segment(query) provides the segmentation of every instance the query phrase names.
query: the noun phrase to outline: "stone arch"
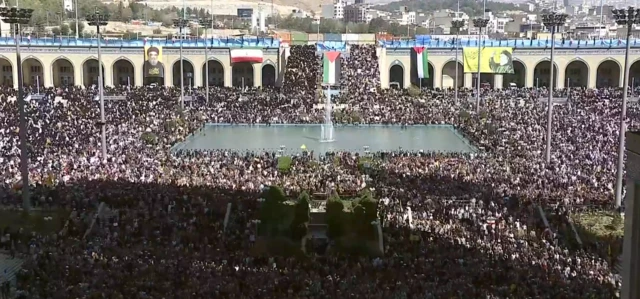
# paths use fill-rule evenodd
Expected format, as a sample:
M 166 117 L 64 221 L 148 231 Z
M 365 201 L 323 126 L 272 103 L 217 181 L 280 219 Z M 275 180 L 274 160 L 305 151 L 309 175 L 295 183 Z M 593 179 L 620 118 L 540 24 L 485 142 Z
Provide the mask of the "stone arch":
M 624 79 L 621 74 L 623 69 L 621 64 L 616 60 L 609 58 L 599 64 L 598 69 L 598 84 L 600 84 L 604 87 L 612 86 L 613 87 L 622 87 L 622 82 L 620 78 Z M 640 57 L 632 62 L 629 66 L 629 86 L 634 89 L 640 87 Z
M 44 65 L 42 61 L 38 58 L 34 56 L 28 56 L 22 61 L 23 79 L 23 84 L 26 86 L 34 86 L 38 85 L 43 87 L 45 82 L 44 75 Z
M 514 74 L 503 74 L 503 88 L 509 88 L 511 83 L 514 83 L 518 87 L 526 87 L 526 80 L 527 68 L 526 64 L 522 61 L 518 59 L 513 59 L 513 64 Z
M 266 63 L 262 65 L 262 86 L 265 87 L 274 87 L 276 82 L 276 71 L 275 66 L 271 63 Z
M 203 79 L 203 86 L 206 86 L 207 77 L 209 81 L 209 86 L 214 86 L 223 87 L 225 84 L 225 69 L 224 65 L 220 60 L 216 58 L 210 57 L 208 61 L 208 71 L 207 68 L 207 62 L 203 63 L 202 67 Z
M 238 63 L 232 63 L 232 82 L 234 87 L 254 87 L 254 67 L 252 63 L 248 62 L 242 62 Z
M 443 88 L 451 88 L 456 87 L 456 64 L 458 69 L 457 78 L 457 87 L 460 88 L 464 86 L 464 68 L 462 62 L 458 59 L 457 64 L 455 59 L 451 59 L 444 64 L 442 68 L 442 84 L 441 82 Z
M 566 88 L 573 87 L 587 87 L 589 83 L 589 79 L 590 69 L 589 64 L 584 60 L 580 58 L 575 58 L 568 63 L 565 69 L 565 81 L 564 83 Z
M 551 70 L 550 65 L 550 60 L 545 58 L 536 63 L 534 67 L 534 87 L 549 87 L 549 83 L 551 82 L 550 73 Z M 558 73 L 559 67 L 558 69 L 557 63 L 554 62 L 554 90 L 558 85 Z
M 396 60 L 392 64 L 389 69 L 389 86 L 390 88 L 394 88 L 403 89 L 404 87 L 404 66 L 401 62 Z
M 88 87 L 93 85 L 97 85 L 101 76 L 103 87 L 105 83 L 104 73 L 106 72 L 105 67 L 103 62 L 102 67 L 102 76 L 99 75 L 99 69 L 98 60 L 93 57 L 89 57 L 82 62 L 83 86 Z
M 10 59 L 2 55 L 0 55 L 0 85 L 6 87 L 12 87 L 14 86 L 13 77 L 13 65 Z
M 183 83 L 185 87 L 193 87 L 195 83 L 194 80 L 194 66 L 192 62 L 187 58 L 183 57 L 183 61 L 182 65 L 183 69 Z M 182 60 L 178 59 L 172 63 L 172 71 L 173 77 L 172 75 L 173 80 L 172 84 L 176 87 L 180 87 L 181 85 L 180 77 L 181 71 L 181 61 Z
M 135 64 L 128 58 L 124 57 L 120 57 L 114 61 L 112 65 L 112 71 L 113 81 L 114 86 L 135 86 Z
M 53 83 L 53 85 L 57 87 L 62 86 L 75 86 L 75 66 L 72 61 L 68 58 L 64 56 L 61 56 L 53 60 L 51 64 L 51 68 Z

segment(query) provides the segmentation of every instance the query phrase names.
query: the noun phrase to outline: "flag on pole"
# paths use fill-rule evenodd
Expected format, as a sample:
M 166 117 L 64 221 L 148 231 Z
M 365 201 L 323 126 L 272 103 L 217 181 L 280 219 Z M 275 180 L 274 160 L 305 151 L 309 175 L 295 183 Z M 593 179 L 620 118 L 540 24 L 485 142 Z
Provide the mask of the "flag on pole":
M 336 51 L 330 51 L 324 53 L 323 66 L 323 84 L 337 84 L 339 81 L 340 68 L 339 61 L 340 52 Z
M 430 78 L 429 70 L 428 65 L 429 67 L 428 60 L 428 52 L 426 48 L 427 47 L 414 47 L 414 49 L 416 53 L 416 63 L 418 78 L 422 79 L 425 78 Z

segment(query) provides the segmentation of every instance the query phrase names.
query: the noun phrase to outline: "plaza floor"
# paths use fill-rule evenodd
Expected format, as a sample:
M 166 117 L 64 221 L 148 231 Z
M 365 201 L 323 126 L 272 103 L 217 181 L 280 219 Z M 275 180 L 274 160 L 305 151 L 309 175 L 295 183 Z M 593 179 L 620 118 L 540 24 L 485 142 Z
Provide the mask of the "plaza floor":
M 402 150 L 412 151 L 455 152 L 474 152 L 478 150 L 451 125 L 434 125 L 398 126 L 376 125 L 350 126 L 336 126 L 334 136 L 336 141 L 327 143 L 320 142 L 320 125 L 276 125 L 208 124 L 183 141 L 173 146 L 171 151 L 186 150 L 204 150 L 223 149 L 235 151 L 276 151 L 282 148 L 287 152 L 301 151 L 303 147 L 310 151 L 321 153 L 331 151 L 340 151 L 363 152 L 367 146 L 370 152 Z

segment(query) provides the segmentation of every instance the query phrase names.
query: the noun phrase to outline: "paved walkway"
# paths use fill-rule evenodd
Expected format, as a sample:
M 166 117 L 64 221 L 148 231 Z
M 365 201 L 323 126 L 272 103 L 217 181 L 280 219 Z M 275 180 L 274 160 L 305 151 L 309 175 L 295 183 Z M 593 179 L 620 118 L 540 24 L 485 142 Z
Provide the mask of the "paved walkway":
M 0 285 L 6 281 L 11 281 L 12 286 L 15 288 L 15 281 L 16 275 L 21 268 L 24 261 L 18 258 L 13 258 L 7 253 L 0 252 Z

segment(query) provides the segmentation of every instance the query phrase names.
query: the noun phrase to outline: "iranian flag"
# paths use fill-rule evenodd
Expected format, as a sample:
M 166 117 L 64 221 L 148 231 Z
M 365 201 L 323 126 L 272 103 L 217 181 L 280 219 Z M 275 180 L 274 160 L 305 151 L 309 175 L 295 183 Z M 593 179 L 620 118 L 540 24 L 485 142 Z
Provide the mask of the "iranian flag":
M 230 51 L 231 61 L 233 63 L 249 62 L 252 63 L 263 63 L 263 54 L 262 50 L 258 49 L 234 49 Z
M 416 63 L 418 78 L 422 79 L 425 78 L 429 78 L 430 74 L 429 75 L 428 64 L 428 52 L 426 48 L 427 47 L 414 47 L 414 49 L 416 53 Z
M 339 80 L 340 68 L 338 59 L 341 53 L 337 51 L 330 51 L 324 53 L 323 64 L 323 84 L 337 84 Z

